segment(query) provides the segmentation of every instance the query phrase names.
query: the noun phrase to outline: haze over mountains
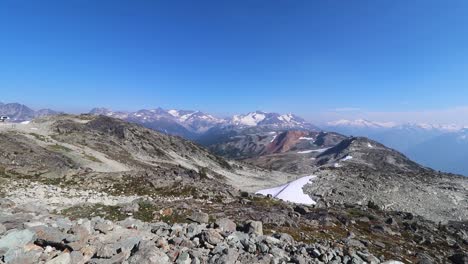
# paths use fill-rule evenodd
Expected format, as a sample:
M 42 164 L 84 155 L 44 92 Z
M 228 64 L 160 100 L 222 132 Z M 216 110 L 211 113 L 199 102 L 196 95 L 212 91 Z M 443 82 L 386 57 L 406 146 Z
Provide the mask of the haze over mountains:
M 456 125 L 410 124 L 380 123 L 360 119 L 362 120 L 342 120 L 335 122 L 330 122 L 322 128 L 341 133 L 345 135 L 363 136 L 371 138 L 399 151 L 400 151 L 412 159 L 422 164 L 438 170 L 466 175 L 468 175 L 467 156 L 468 150 L 466 126 Z
M 307 122 L 303 119 L 293 114 L 285 114 L 269 113 L 258 111 L 234 116 L 226 118 L 218 118 L 208 114 L 199 111 L 185 110 L 165 110 L 161 108 L 131 112 L 113 111 L 109 109 L 101 108 L 95 108 L 90 111 L 90 114 L 114 117 L 141 124 L 147 127 L 166 133 L 180 136 L 191 139 L 196 139 L 206 134 L 210 134 L 217 129 L 227 130 L 238 129 L 243 129 L 255 127 L 262 127 L 275 130 L 290 129 L 316 129 L 313 125 Z
M 232 158 L 249 158 L 254 153 L 261 152 L 271 140 L 282 132 L 293 130 L 313 131 L 318 132 L 322 130 L 337 132 L 347 136 L 364 136 L 382 143 L 403 153 L 412 159 L 426 166 L 442 171 L 468 175 L 468 166 L 466 160 L 468 149 L 467 130 L 463 126 L 453 125 L 427 124 L 399 124 L 392 122 L 376 122 L 362 119 L 354 120 L 341 120 L 329 122 L 319 128 L 294 114 L 287 114 L 269 113 L 258 111 L 224 118 L 220 118 L 203 112 L 190 110 L 167 110 L 158 108 L 133 112 L 115 111 L 104 108 L 94 108 L 89 113 L 95 115 L 103 115 L 117 118 L 142 125 L 167 134 L 180 136 L 197 142 L 209 148 L 216 153 L 225 154 Z M 18 103 L 0 104 L 0 114 L 9 116 L 12 122 L 20 122 L 30 120 L 36 117 L 59 114 L 59 112 L 48 109 L 35 111 L 24 105 Z
M 162 262 L 147 263 L 190 263 L 186 259 L 204 260 L 194 263 L 236 263 L 225 259 L 239 259 L 239 263 L 287 263 L 296 258 L 296 263 L 394 263 L 384 261 L 394 259 L 419 263 L 423 259 L 436 259 L 435 263 L 449 263 L 450 259 L 464 258 L 468 243 L 466 224 L 468 217 L 468 178 L 436 171 L 416 163 L 397 151 L 364 137 L 349 137 L 333 132 L 323 132 L 296 116 L 256 112 L 225 119 L 218 119 L 200 112 L 154 109 L 128 113 L 94 110 L 92 114 L 71 115 L 65 114 L 36 118 L 31 121 L 0 125 L 0 229 L 0 259 L 6 263 L 21 263 L 16 257 L 26 258 L 31 263 L 38 263 L 39 258 L 59 260 L 71 255 L 86 261 L 69 261 L 64 263 L 126 263 L 139 263 L 153 252 L 159 252 Z M 175 124 L 195 134 L 216 139 L 203 147 L 183 138 L 146 128 L 145 125 Z M 274 197 L 253 194 L 265 190 L 275 190 Z M 27 235 L 25 246 L 13 247 L 23 235 Z M 27 247 L 30 242 L 34 244 L 33 255 Z
M 11 121 L 16 122 L 26 121 L 38 117 L 50 115 L 55 115 L 61 113 L 50 109 L 42 109 L 35 111 L 25 105 L 17 103 L 4 103 L 0 102 L 0 115 L 4 115 L 9 117 Z

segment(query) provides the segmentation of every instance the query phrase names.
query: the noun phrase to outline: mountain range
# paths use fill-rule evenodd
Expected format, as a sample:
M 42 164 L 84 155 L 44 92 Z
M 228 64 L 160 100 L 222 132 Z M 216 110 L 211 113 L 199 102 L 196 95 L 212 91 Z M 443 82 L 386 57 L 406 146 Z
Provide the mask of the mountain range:
M 229 158 L 242 159 L 250 159 L 267 148 L 271 140 L 282 133 L 288 131 L 308 131 L 312 132 L 331 131 L 347 136 L 364 136 L 382 143 L 403 153 L 412 159 L 424 165 L 438 170 L 460 174 L 468 175 L 468 169 L 465 156 L 468 151 L 468 145 L 466 141 L 467 130 L 463 126 L 449 125 L 419 124 L 415 123 L 399 124 L 392 122 L 378 122 L 361 119 L 355 120 L 340 120 L 327 123 L 320 128 L 293 114 L 287 114 L 269 113 L 258 111 L 222 118 L 198 111 L 186 110 L 167 110 L 160 108 L 146 110 L 144 109 L 133 112 L 115 111 L 104 108 L 94 108 L 89 113 L 93 115 L 101 115 L 117 118 L 142 125 L 148 128 L 168 134 L 175 135 L 194 141 L 208 148 L 215 153 Z M 60 114 L 60 112 L 48 109 L 43 109 L 36 111 L 24 105 L 17 103 L 0 104 L 0 114 L 9 116 L 11 122 L 18 122 L 27 121 L 37 117 Z M 263 156 L 261 161 L 274 167 L 282 166 L 265 160 Z
M 323 128 L 327 130 L 335 131 L 350 136 L 352 135 L 368 137 L 380 142 L 403 153 L 412 159 L 424 165 L 438 170 L 466 175 L 468 175 L 467 157 L 468 149 L 468 145 L 465 139 L 467 135 L 467 130 L 465 126 L 455 125 L 413 124 L 409 123 L 405 124 L 386 123 L 382 123 L 365 120 L 341 120 L 327 123 Z
M 90 111 L 90 114 L 97 115 L 103 115 L 117 118 L 140 124 L 146 127 L 151 128 L 164 133 L 181 136 L 189 139 L 196 140 L 207 136 L 211 137 L 219 131 L 236 130 L 241 130 L 256 127 L 261 127 L 272 130 L 301 129 L 316 129 L 316 127 L 297 116 L 292 114 L 286 114 L 268 113 L 260 111 L 224 118 L 218 118 L 208 114 L 199 111 L 185 110 L 167 110 L 160 108 L 147 110 L 145 109 L 134 112 L 113 111 L 109 109 L 101 108 L 95 108 Z
M 202 135 L 224 129 L 235 135 L 206 148 L 189 140 L 150 129 L 135 123 L 139 120 L 172 120 L 189 131 L 188 120 L 196 114 L 155 109 L 139 111 L 131 114 L 113 113 L 114 117 L 94 114 L 45 116 L 11 126 L 0 124 L 0 263 L 80 263 L 375 263 L 461 263 L 468 248 L 466 225 L 468 218 L 468 178 L 436 171 L 416 163 L 401 153 L 371 139 L 305 129 L 305 124 L 277 115 L 258 112 L 224 120 L 205 131 Z
M 50 109 L 41 109 L 36 111 L 30 108 L 25 105 L 17 103 L 0 103 L 0 115 L 8 116 L 12 122 L 17 122 L 28 121 L 34 118 L 39 117 L 51 115 L 56 115 L 61 113 Z

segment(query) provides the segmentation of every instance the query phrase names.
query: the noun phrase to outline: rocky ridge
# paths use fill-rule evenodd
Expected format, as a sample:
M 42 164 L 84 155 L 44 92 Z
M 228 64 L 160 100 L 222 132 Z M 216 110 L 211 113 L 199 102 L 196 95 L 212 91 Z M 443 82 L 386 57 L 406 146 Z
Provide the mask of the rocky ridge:
M 381 263 L 392 259 L 407 263 L 461 263 L 466 256 L 468 241 L 466 219 L 457 219 L 455 212 L 441 210 L 443 205 L 452 204 L 454 196 L 463 210 L 462 190 L 454 189 L 457 184 L 439 186 L 432 176 L 428 183 L 449 194 L 429 214 L 425 211 L 410 213 L 411 207 L 381 206 L 376 192 L 369 191 L 369 186 L 379 186 L 370 180 L 362 179 L 355 170 L 368 174 L 371 168 L 385 175 L 368 175 L 392 183 L 412 175 L 416 179 L 425 179 L 421 173 L 431 171 L 408 162 L 396 153 L 374 142 L 358 138 L 343 142 L 317 154 L 317 160 L 327 160 L 316 170 L 318 185 L 313 182 L 303 188 L 318 201 L 317 207 L 296 205 L 268 197 L 253 195 L 243 190 L 256 189 L 277 182 L 285 183 L 293 175 L 270 172 L 242 163 L 220 159 L 193 143 L 111 118 L 84 115 L 48 117 L 22 125 L 0 125 L 0 134 L 6 137 L 1 143 L 3 152 L 0 158 L 0 260 L 11 264 L 16 256 L 26 263 L 141 263 L 141 258 L 157 263 L 166 260 L 173 263 L 219 263 Z M 297 142 L 305 141 L 325 144 L 334 140 L 323 135 L 312 140 L 306 135 Z M 426 220 L 418 215 L 431 219 L 450 216 L 455 218 L 440 223 Z M 399 192 L 395 192 L 381 201 L 397 200 Z M 419 190 L 411 183 L 412 192 L 418 195 L 426 190 L 425 186 Z M 77 237 L 82 227 L 84 222 L 89 235 Z M 294 146 L 286 143 L 283 149 L 292 152 Z M 418 201 L 415 197 L 402 197 L 407 201 Z M 46 234 L 58 235 L 51 242 Z M 369 157 L 365 155 L 369 148 L 374 151 Z M 191 229 L 200 229 L 196 235 L 191 234 Z M 456 177 L 446 177 L 447 184 Z M 238 237 L 240 243 L 230 243 Z M 153 252 L 158 256 L 151 261 Z M 378 190 L 386 190 L 384 184 Z M 430 207 L 419 204 L 426 210 Z M 342 160 L 352 155 L 352 159 Z M 423 197 L 430 202 L 431 197 Z

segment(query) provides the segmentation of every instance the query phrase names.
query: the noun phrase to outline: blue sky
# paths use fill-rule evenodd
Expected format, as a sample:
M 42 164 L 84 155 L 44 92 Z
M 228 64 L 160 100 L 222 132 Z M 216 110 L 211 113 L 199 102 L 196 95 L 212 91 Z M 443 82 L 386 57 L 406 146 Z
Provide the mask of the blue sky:
M 0 101 L 7 102 L 18 101 L 37 108 L 47 107 L 68 111 L 85 111 L 97 105 L 125 110 L 155 107 L 194 109 L 220 114 L 244 112 L 260 109 L 266 111 L 293 112 L 310 119 L 335 115 L 365 115 L 371 113 L 395 113 L 397 119 L 409 113 L 424 113 L 462 109 L 468 105 L 468 1 L 460 0 L 442 1 L 424 0 L 340 1 L 336 0 L 318 1 L 263 0 L 245 1 L 136 1 L 76 0 L 64 1 L 2 0 L 0 4 Z

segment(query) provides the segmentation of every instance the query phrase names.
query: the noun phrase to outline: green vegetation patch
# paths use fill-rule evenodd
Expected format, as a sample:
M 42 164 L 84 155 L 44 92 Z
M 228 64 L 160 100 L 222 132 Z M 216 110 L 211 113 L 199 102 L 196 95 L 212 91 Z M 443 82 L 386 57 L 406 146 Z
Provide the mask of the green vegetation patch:
M 68 217 L 71 219 L 88 218 L 96 217 L 97 216 L 114 221 L 118 221 L 123 220 L 128 217 L 125 213 L 121 212 L 120 207 L 118 206 L 109 206 L 101 204 L 96 204 L 92 205 L 79 205 L 75 206 L 65 209 L 58 213 Z
M 45 136 L 35 133 L 28 133 L 36 139 L 40 141 L 47 142 L 48 142 L 47 138 Z
M 66 147 L 62 145 L 56 144 L 52 145 L 50 145 L 49 148 L 50 150 L 58 152 L 69 152 L 73 151 L 71 149 Z
M 94 156 L 88 154 L 84 154 L 84 157 L 89 160 L 97 163 L 101 163 L 103 162 Z

